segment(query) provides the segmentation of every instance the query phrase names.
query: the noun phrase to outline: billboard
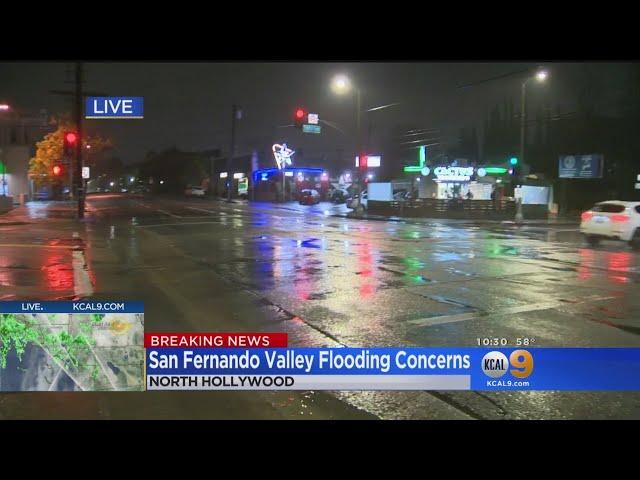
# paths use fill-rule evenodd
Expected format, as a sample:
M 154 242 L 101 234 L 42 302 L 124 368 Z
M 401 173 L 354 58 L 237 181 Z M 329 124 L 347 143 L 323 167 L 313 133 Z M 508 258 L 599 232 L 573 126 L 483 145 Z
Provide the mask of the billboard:
M 375 168 L 380 167 L 381 163 L 381 156 L 379 155 L 368 155 L 367 158 L 367 165 L 365 165 L 369 168 Z M 355 166 L 359 168 L 359 156 L 355 156 Z
M 585 155 L 561 155 L 559 158 L 559 178 L 602 178 L 603 166 L 603 155 L 599 154 L 589 154 Z

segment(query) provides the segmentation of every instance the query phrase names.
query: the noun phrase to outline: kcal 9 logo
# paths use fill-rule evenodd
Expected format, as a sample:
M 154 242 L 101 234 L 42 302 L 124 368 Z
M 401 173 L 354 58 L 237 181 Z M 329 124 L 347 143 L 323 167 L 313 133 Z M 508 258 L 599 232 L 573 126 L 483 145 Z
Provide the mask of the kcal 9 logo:
M 527 378 L 533 371 L 534 364 L 532 354 L 525 350 L 514 350 L 510 355 L 508 359 L 502 352 L 494 351 L 487 353 L 482 359 L 482 369 L 485 374 L 492 378 L 499 378 L 506 374 L 507 371 L 511 365 L 510 373 L 517 378 Z

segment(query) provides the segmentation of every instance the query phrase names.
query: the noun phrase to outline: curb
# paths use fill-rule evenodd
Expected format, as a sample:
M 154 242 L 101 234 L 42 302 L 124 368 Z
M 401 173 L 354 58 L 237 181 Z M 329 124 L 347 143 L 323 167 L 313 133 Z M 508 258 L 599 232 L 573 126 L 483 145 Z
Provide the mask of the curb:
M 454 220 L 461 224 L 487 224 L 522 227 L 525 226 L 576 226 L 580 224 L 580 220 L 557 222 L 529 221 L 518 222 L 511 220 L 496 220 L 474 219 L 463 219 L 455 218 L 455 219 L 435 217 L 425 217 L 421 218 L 409 217 L 403 217 L 365 216 L 359 217 L 348 213 L 346 214 L 334 214 L 333 217 L 347 218 L 359 220 L 382 221 L 397 222 L 416 223 L 439 221 Z

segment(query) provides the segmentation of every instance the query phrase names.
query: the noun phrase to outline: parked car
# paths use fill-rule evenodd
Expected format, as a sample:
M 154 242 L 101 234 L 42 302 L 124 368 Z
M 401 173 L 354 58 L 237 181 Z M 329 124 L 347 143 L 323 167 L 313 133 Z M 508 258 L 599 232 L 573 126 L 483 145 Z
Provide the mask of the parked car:
M 640 202 L 612 201 L 599 202 L 589 210 L 582 213 L 581 220 L 580 230 L 590 245 L 597 245 L 601 239 L 617 240 L 628 242 L 633 249 L 640 249 Z
M 306 189 L 301 191 L 299 199 L 299 203 L 302 205 L 313 205 L 319 203 L 320 199 L 320 196 L 317 190 L 313 189 Z
M 343 189 L 333 189 L 329 197 L 329 200 L 334 203 L 345 203 L 349 197 L 350 195 L 347 190 Z
M 185 195 L 188 196 L 200 197 L 205 196 L 205 192 L 206 193 L 204 188 L 200 186 L 188 186 L 185 191 Z
M 144 185 L 136 185 L 131 191 L 131 193 L 137 194 L 141 194 L 150 193 L 150 188 Z

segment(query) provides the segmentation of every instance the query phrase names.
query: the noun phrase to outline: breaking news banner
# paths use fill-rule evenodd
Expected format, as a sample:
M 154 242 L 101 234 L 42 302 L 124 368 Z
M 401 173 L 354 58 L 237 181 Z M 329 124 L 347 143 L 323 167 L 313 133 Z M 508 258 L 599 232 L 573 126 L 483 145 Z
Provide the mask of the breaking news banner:
M 279 347 L 283 348 L 288 346 L 288 333 L 276 333 L 264 332 L 260 333 L 244 332 L 234 333 L 230 332 L 214 333 L 180 333 L 164 332 L 162 333 L 145 333 L 144 344 L 146 348 L 160 347 L 163 348 L 169 347 L 180 348 L 195 348 L 218 347 L 236 348 Z
M 640 390 L 640 348 L 504 348 L 500 349 L 474 348 L 247 348 L 147 348 L 146 356 L 147 390 L 397 390 L 474 390 L 479 391 L 532 390 L 570 390 L 577 391 L 600 390 Z
M 0 391 L 145 391 L 144 360 L 144 303 L 135 301 L 0 301 Z

